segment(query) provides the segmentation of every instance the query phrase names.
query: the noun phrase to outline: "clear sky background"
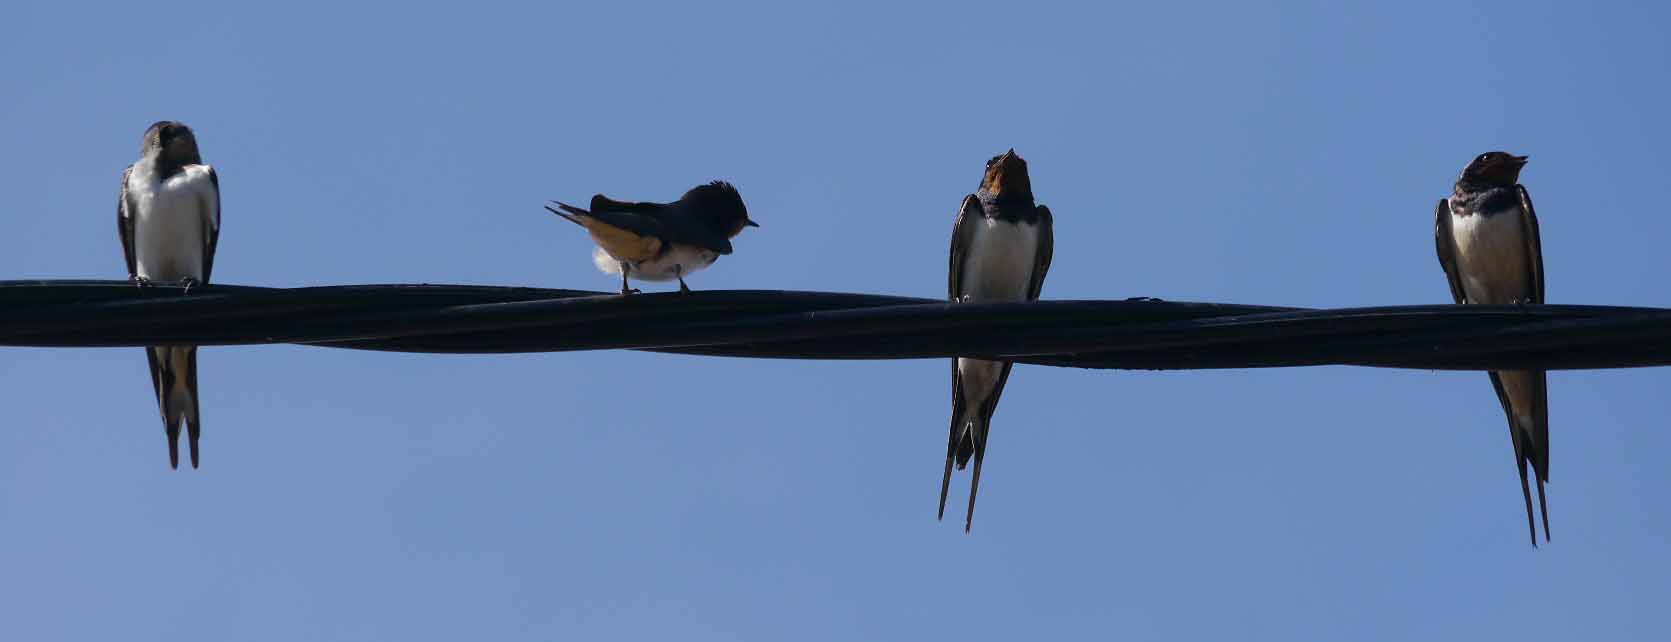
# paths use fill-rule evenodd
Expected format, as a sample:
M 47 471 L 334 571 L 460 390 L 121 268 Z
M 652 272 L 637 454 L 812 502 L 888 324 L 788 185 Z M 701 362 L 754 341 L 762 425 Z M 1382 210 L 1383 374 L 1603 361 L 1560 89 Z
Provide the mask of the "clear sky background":
M 11 640 L 920 639 L 1663 640 L 1671 577 L 1666 369 L 1551 374 L 1553 543 L 1530 547 L 1505 423 L 1485 374 L 1343 368 L 1155 373 L 1017 367 L 997 415 L 973 535 L 934 517 L 950 401 L 946 361 L 760 361 L 617 353 L 429 357 L 268 345 L 202 351 L 203 469 L 171 471 L 141 349 L 0 349 L 8 409 L 0 436 L 0 634 Z M 124 278 L 114 208 L 120 175 L 153 120 L 189 123 L 220 176 L 225 206 L 216 282 L 276 286 L 417 282 L 611 289 L 581 232 L 540 209 L 545 199 L 667 199 L 712 178 L 735 181 L 761 227 L 736 239 L 737 252 L 689 280 L 694 288 L 830 290 L 941 297 L 954 212 L 992 154 L 1017 148 L 1058 228 L 1046 299 L 1135 297 L 1326 307 L 1450 302 L 1432 244 L 1432 207 L 1471 156 L 1496 148 L 1532 156 L 1523 177 L 1541 214 L 1549 302 L 1668 306 L 1668 10 L 1581 3 L 1421 4 L 1339 10 L 1326 3 L 1181 3 L 1092 8 L 1023 3 L 757 5 L 590 3 L 532 9 L 475 2 L 449 8 L 131 3 L 22 3 L 1 22 L 0 278 Z M 955 508 L 967 492 L 967 472 L 951 488 Z

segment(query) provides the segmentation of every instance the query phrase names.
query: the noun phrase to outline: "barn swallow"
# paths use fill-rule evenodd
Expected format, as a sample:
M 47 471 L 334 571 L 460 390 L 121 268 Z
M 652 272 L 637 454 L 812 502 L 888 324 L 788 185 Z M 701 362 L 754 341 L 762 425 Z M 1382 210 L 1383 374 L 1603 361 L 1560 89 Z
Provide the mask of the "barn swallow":
M 1049 208 L 1035 204 L 1025 161 L 1012 149 L 989 160 L 978 191 L 963 198 L 951 240 L 948 298 L 951 303 L 1027 302 L 1037 300 L 1053 256 L 1053 223 Z M 969 532 L 991 420 L 1011 369 L 1011 362 L 956 358 L 952 362 L 952 413 L 938 515 L 942 520 L 954 462 L 960 471 L 974 458 L 965 530 Z
M 547 210 L 585 228 L 596 244 L 594 263 L 601 271 L 622 276 L 622 295 L 637 292 L 628 286 L 628 277 L 645 281 L 679 280 L 681 293 L 691 291 L 682 277 L 713 264 L 719 256 L 733 253 L 731 240 L 746 227 L 759 227 L 750 217 L 737 190 L 725 181 L 715 181 L 691 189 L 672 203 L 616 201 L 599 194 L 591 198 L 590 211 L 554 201 L 556 208 L 546 205 Z
M 220 197 L 216 171 L 203 163 L 193 131 L 181 122 L 163 121 L 149 126 L 143 137 L 140 158 L 125 169 L 118 204 L 118 227 L 130 279 L 142 286 L 152 282 L 179 282 L 187 288 L 210 281 L 220 227 Z M 171 467 L 177 469 L 179 461 L 178 442 L 181 422 L 187 427 L 192 468 L 198 468 L 200 427 L 196 346 L 146 347 L 150 373 L 168 441 Z
M 1480 155 L 1469 163 L 1455 183 L 1452 195 L 1437 202 L 1435 230 L 1437 254 L 1456 304 L 1544 304 L 1545 298 L 1542 254 L 1538 222 L 1527 189 L 1518 183 L 1518 177 L 1529 158 L 1496 151 Z M 1526 468 L 1529 464 L 1535 475 L 1545 539 L 1550 539 L 1544 486 L 1548 478 L 1548 414 L 1545 370 L 1490 371 L 1490 378 L 1508 422 L 1534 548 L 1537 532 Z

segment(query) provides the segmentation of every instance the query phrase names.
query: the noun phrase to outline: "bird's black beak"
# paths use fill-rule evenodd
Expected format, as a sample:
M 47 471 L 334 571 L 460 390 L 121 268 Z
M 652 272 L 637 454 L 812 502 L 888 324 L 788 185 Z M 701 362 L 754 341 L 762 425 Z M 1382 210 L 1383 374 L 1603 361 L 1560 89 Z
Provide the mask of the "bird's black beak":
M 1523 165 L 1527 164 L 1529 160 L 1529 156 L 1516 156 L 1512 158 L 1517 165 Z
M 747 220 L 746 218 L 745 223 L 745 227 L 760 227 L 760 225 L 752 220 Z

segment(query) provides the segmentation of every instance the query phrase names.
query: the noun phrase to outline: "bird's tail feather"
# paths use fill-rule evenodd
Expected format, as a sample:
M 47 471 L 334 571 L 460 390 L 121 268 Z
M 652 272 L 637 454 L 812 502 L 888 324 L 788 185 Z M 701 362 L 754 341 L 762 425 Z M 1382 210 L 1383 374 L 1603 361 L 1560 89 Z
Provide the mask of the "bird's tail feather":
M 147 355 L 151 365 L 153 382 L 168 444 L 171 469 L 177 469 L 179 464 L 179 438 L 183 424 L 188 434 L 189 455 L 193 469 L 199 466 L 199 450 L 200 426 L 196 370 L 196 347 L 147 347 Z
M 197 347 L 182 348 L 184 355 L 185 371 L 184 407 L 179 410 L 186 425 L 188 435 L 190 463 L 193 469 L 199 468 L 199 441 L 201 433 L 197 368 Z
M 963 425 L 964 429 L 955 442 L 956 469 L 961 470 L 966 468 L 971 458 L 984 449 L 980 447 L 979 440 L 983 439 L 986 432 L 986 420 L 978 416 L 976 409 L 970 409 L 970 415 L 963 419 Z
M 955 414 L 951 428 L 942 482 L 937 520 L 943 519 L 951 475 L 954 467 L 958 470 L 964 470 L 972 457 L 976 465 L 971 480 L 970 493 L 965 525 L 966 533 L 971 529 L 973 508 L 978 489 L 981 465 L 984 453 L 984 444 L 980 443 L 986 432 L 986 420 L 979 416 L 979 407 L 972 407 Z
M 1549 525 L 1545 488 L 1546 476 L 1539 468 L 1538 463 L 1544 456 L 1539 450 L 1544 446 L 1531 438 L 1531 431 L 1523 430 L 1519 422 L 1511 418 L 1511 433 L 1527 517 L 1532 545 L 1537 547 L 1537 521 L 1540 514 L 1545 534 L 1545 542 L 1550 541 Z M 1531 486 L 1534 479 L 1537 491 L 1538 502 L 1535 513 L 1531 493 Z
M 1534 547 L 1537 547 L 1537 542 L 1536 535 L 1537 529 L 1526 470 L 1522 462 L 1517 462 L 1520 478 L 1530 534 L 1531 542 Z
M 965 533 L 971 532 L 972 526 L 972 517 L 975 506 L 981 474 L 984 452 L 978 450 L 975 455 L 975 461 L 972 474 L 968 504 L 966 514 Z
M 1524 459 L 1516 464 L 1521 468 L 1522 482 L 1529 522 L 1533 519 L 1530 492 L 1527 486 L 1527 468 L 1531 468 L 1530 475 L 1535 482 L 1538 498 L 1538 506 L 1545 534 L 1545 541 L 1550 541 L 1549 526 L 1545 489 L 1547 464 L 1542 462 L 1547 462 L 1547 442 L 1541 442 L 1532 436 L 1537 433 L 1531 430 L 1522 430 L 1519 434 L 1520 438 L 1517 450 L 1523 452 Z M 1536 545 L 1536 527 L 1532 524 L 1532 535 L 1534 546 Z
M 950 426 L 946 458 L 939 501 L 937 519 L 943 520 L 944 512 L 949 490 L 949 483 L 962 440 L 962 434 L 966 434 L 967 426 L 961 410 L 954 412 Z
M 171 469 L 177 469 L 179 461 L 178 440 L 180 429 L 176 405 L 177 400 L 175 392 L 177 379 L 182 373 L 177 372 L 173 351 L 171 347 L 147 347 L 146 350 L 149 363 L 160 415 L 164 425 L 169 453 Z
M 585 228 L 584 222 L 580 220 L 580 216 L 589 215 L 588 211 L 557 201 L 552 201 L 558 208 L 554 208 L 546 204 L 545 209 L 567 220 Z
M 1545 535 L 1545 542 L 1550 541 L 1550 536 L 1549 520 L 1547 512 L 1547 506 L 1544 487 L 1545 483 L 1544 479 L 1540 478 L 1536 481 L 1539 503 Z

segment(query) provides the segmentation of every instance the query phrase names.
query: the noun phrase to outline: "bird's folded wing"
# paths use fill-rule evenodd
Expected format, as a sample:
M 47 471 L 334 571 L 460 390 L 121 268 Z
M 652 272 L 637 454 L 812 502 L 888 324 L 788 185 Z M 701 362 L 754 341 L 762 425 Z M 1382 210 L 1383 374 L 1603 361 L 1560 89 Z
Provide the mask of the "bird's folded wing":
M 1451 223 L 1451 212 L 1448 200 L 1441 197 L 1438 202 L 1435 213 L 1435 239 L 1437 256 L 1443 270 L 1445 272 L 1454 303 L 1461 304 L 1465 302 L 1466 295 L 1457 266 L 1455 246 Z
M 724 255 L 732 254 L 733 248 L 729 240 L 709 230 L 696 219 L 671 208 L 641 212 L 631 212 L 615 210 L 594 210 L 588 215 L 597 221 L 640 235 L 654 237 L 663 241 L 699 247 Z
M 121 188 L 118 201 L 118 229 L 124 252 L 125 261 L 130 278 L 138 275 L 134 240 L 134 218 L 133 205 L 130 201 L 128 190 L 128 183 L 132 170 L 131 164 L 123 172 Z
M 948 278 L 948 300 L 956 302 L 962 294 L 961 280 L 967 248 L 973 244 L 973 237 L 981 217 L 981 206 L 975 194 L 966 195 L 961 205 L 955 222 L 950 248 Z

